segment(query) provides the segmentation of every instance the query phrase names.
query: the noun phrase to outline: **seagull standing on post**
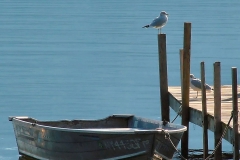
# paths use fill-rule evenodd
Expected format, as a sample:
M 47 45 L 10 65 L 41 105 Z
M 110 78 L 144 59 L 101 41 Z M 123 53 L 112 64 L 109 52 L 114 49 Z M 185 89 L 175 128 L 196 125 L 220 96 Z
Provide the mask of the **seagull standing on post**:
M 198 91 L 201 91 L 201 80 L 196 78 L 195 78 L 193 74 L 190 74 L 190 87 L 195 91 L 197 91 L 197 94 L 196 99 L 198 96 Z M 207 84 L 205 84 L 206 92 L 211 92 L 213 89 Z
M 160 30 L 160 35 L 161 33 L 161 28 L 164 27 L 168 20 L 168 14 L 164 11 L 162 11 L 159 16 L 160 17 L 156 17 L 151 23 L 147 25 L 142 27 L 143 28 L 147 28 L 152 27 L 158 29 L 158 34 L 159 32 L 159 28 Z

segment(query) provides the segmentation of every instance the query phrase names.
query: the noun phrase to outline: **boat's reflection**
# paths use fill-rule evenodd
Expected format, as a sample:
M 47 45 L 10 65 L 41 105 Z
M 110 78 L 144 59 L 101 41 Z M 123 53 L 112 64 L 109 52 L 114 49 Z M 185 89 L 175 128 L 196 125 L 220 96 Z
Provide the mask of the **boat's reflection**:
M 20 156 L 18 160 L 37 160 L 37 159 L 25 156 Z

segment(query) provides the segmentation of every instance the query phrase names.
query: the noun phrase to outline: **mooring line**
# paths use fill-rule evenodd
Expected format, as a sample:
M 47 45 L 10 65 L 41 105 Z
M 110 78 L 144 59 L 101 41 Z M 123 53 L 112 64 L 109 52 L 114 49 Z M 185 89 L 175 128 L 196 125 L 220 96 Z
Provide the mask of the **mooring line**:
M 211 155 L 210 155 L 204 160 L 207 160 L 212 157 L 215 153 L 217 149 L 220 145 L 222 142 L 222 140 L 226 133 L 228 128 L 230 125 L 230 123 L 233 117 L 233 110 L 231 113 L 231 116 L 229 120 L 227 125 L 226 126 L 220 139 L 218 143 L 213 151 Z M 170 137 L 170 134 L 164 130 L 162 130 L 165 134 L 165 138 L 169 140 L 173 147 L 182 159 L 187 160 L 186 158 L 182 156 L 180 152 L 173 143 Z M 176 121 L 175 120 L 181 112 L 181 110 L 180 108 L 177 116 L 176 116 L 172 122 Z
M 165 138 L 169 140 L 173 147 L 182 159 L 187 160 L 187 159 L 182 156 L 180 152 L 176 147 L 172 141 L 170 137 L 170 136 L 169 132 L 168 132 L 164 130 L 162 130 L 164 133 L 165 134 Z
M 179 110 L 176 116 L 172 121 L 171 123 L 173 123 L 181 113 L 182 111 L 182 105 L 180 105 L 179 108 Z
M 231 113 L 231 116 L 229 120 L 227 125 L 226 126 L 222 135 L 218 143 L 213 151 L 214 152 L 205 159 L 206 160 L 207 160 L 212 156 L 214 155 L 217 149 L 220 145 L 222 142 L 222 140 L 226 133 L 231 121 L 233 117 L 233 110 Z

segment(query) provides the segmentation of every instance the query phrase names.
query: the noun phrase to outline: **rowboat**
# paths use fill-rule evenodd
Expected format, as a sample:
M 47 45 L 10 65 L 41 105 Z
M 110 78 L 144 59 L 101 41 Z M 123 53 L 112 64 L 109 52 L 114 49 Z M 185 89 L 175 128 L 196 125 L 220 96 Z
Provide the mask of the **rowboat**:
M 183 133 L 187 128 L 181 125 L 139 117 L 132 115 L 125 115 L 115 114 L 102 119 L 92 120 L 70 120 L 48 121 L 40 121 L 30 117 L 10 116 L 8 120 L 12 122 L 18 148 L 19 154 L 24 156 L 28 156 L 36 159 L 45 160 L 115 160 L 119 159 L 140 160 L 150 160 L 156 155 L 166 159 L 172 159 L 174 153 Z

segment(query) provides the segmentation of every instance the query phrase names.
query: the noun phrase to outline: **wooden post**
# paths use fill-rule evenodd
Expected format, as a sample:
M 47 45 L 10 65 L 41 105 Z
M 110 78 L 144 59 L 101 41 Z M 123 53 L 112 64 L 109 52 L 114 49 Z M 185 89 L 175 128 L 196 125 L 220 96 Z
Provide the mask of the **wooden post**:
M 203 123 L 202 121 L 203 129 L 203 159 L 206 159 L 208 156 L 208 125 L 207 110 L 206 95 L 205 78 L 205 67 L 204 62 L 201 62 L 201 66 L 200 64 L 201 70 L 201 80 L 202 84 L 201 82 L 202 96 L 202 115 Z
M 190 60 L 191 42 L 191 23 L 184 22 L 184 39 L 183 50 L 184 54 L 183 59 L 183 81 L 182 86 L 183 84 L 182 91 L 182 125 L 187 126 L 185 127 L 189 128 L 189 94 L 190 78 Z M 189 141 L 188 143 L 189 133 L 189 129 L 188 130 L 184 132 L 182 137 L 181 144 L 181 152 L 182 156 L 188 159 L 188 149 Z
M 239 146 L 238 129 L 238 91 L 237 86 L 238 88 L 237 83 L 237 69 L 236 67 L 232 67 L 232 98 L 233 114 L 233 149 L 234 155 L 233 159 L 235 160 L 239 160 Z
M 182 87 L 183 79 L 183 53 L 184 55 L 183 49 L 181 49 L 179 50 L 180 62 L 180 79 L 181 85 L 180 83 L 181 87 L 181 95 L 182 93 L 182 89 L 183 85 Z
M 221 117 L 221 83 L 220 66 L 220 62 L 215 62 L 214 65 L 214 124 L 215 128 L 214 135 L 215 142 L 214 140 L 215 148 L 219 142 L 222 135 Z M 221 160 L 222 158 L 222 144 L 220 144 L 218 148 L 217 148 L 214 156 L 214 160 Z
M 162 121 L 170 121 L 170 112 L 169 103 L 168 86 L 167 69 L 167 64 L 166 47 L 166 34 L 158 34 L 158 43 L 159 67 L 160 85 L 160 91 L 161 107 L 161 111 Z

